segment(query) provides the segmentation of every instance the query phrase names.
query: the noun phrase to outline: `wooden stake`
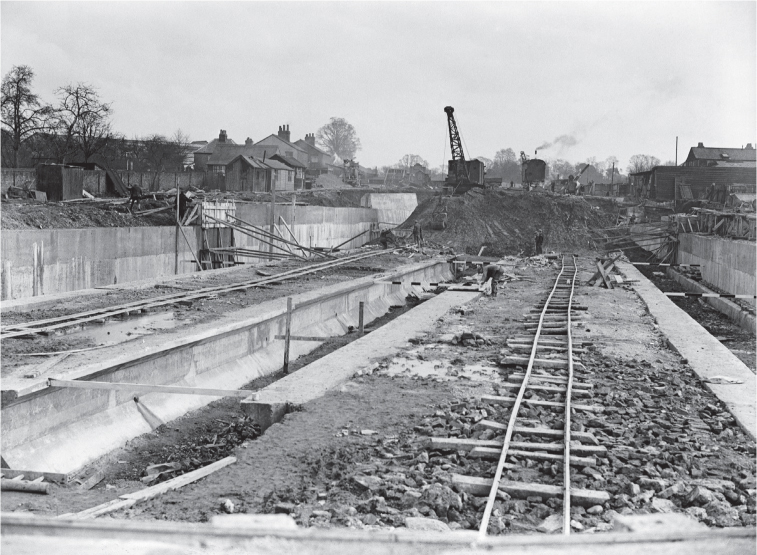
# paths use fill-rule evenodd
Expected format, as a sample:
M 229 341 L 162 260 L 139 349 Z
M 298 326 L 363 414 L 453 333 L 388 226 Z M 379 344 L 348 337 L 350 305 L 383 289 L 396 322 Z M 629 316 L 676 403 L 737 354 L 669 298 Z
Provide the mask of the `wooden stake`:
M 359 303 L 359 335 L 362 336 L 364 335 L 364 302 L 362 301 L 360 302 Z
M 284 374 L 288 374 L 289 358 L 291 331 L 292 297 L 287 297 L 286 327 L 285 338 L 285 346 L 284 361 L 283 370 Z

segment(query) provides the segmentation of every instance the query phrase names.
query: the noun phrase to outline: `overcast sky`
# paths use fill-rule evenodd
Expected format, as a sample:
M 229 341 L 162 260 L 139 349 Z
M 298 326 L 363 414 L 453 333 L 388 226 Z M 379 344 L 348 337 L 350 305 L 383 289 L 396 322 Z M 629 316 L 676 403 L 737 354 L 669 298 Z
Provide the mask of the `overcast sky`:
M 54 2 L 34 3 L 0 2 L 2 75 L 14 65 L 30 65 L 36 73 L 35 88 L 45 101 L 52 101 L 54 88 L 70 82 L 88 82 L 98 87 L 103 98 L 113 102 L 115 128 L 129 137 L 158 133 L 169 135 L 180 128 L 194 140 L 211 140 L 224 128 L 237 143 L 249 136 L 257 141 L 289 123 L 293 141 L 315 131 L 335 115 L 353 124 L 363 145 L 356 158 L 365 166 L 391 165 L 406 153 L 418 154 L 437 167 L 450 155 L 444 106 L 453 105 L 468 155 L 490 157 L 502 147 L 533 154 L 534 148 L 563 136 L 574 139 L 540 151 L 540 157 L 580 161 L 618 156 L 624 169 L 631 154 L 651 154 L 665 161 L 675 158 L 675 136 L 679 136 L 679 163 L 699 141 L 708 146 L 739 147 L 757 138 L 755 2 L 304 2 L 170 2 Z

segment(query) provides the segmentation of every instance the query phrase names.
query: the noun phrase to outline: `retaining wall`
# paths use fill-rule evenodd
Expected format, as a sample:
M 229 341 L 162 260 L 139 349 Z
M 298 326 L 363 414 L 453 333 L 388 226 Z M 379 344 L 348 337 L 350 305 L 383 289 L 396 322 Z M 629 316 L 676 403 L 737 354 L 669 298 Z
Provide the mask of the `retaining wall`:
M 135 437 L 216 399 L 208 396 L 157 394 L 139 394 L 139 403 L 134 402 L 135 391 L 52 388 L 40 380 L 17 390 L 18 398 L 3 405 L 0 422 L 3 457 L 11 468 L 70 474 Z M 235 312 L 230 320 L 206 326 L 206 331 L 188 337 L 178 332 L 155 337 L 153 344 L 132 355 L 110 360 L 51 377 L 112 382 L 236 389 L 256 378 L 278 371 L 282 367 L 284 342 L 274 337 L 286 331 L 286 299 L 282 298 Z M 291 326 L 292 334 L 324 337 L 345 334 L 350 326 L 357 326 L 359 302 L 365 302 L 364 321 L 370 322 L 387 312 L 390 306 L 404 304 L 406 295 L 416 288 L 408 284 L 413 281 L 429 282 L 452 278 L 449 263 L 438 261 L 429 261 L 400 268 L 393 272 L 371 276 L 293 296 L 294 308 Z M 320 343 L 294 341 L 291 345 L 291 359 L 315 349 Z M 392 285 L 390 281 L 402 281 L 404 285 Z
M 187 243 L 175 227 L 161 226 L 157 227 L 143 227 L 24 230 L 3 230 L 0 239 L 2 254 L 2 299 L 5 300 L 71 291 L 195 271 L 196 265 Z M 195 249 L 199 238 L 199 228 L 185 227 L 184 231 Z
M 757 287 L 757 283 L 755 279 L 755 269 L 757 262 L 755 243 L 751 241 L 730 239 L 719 237 L 687 233 L 679 235 L 679 241 L 677 263 L 682 264 L 699 264 L 703 280 L 728 293 L 735 294 L 754 295 Z
M 370 208 L 375 208 L 378 212 L 378 221 L 383 227 L 400 225 L 406 221 L 418 206 L 417 194 L 413 193 L 367 193 L 361 199 L 361 205 Z

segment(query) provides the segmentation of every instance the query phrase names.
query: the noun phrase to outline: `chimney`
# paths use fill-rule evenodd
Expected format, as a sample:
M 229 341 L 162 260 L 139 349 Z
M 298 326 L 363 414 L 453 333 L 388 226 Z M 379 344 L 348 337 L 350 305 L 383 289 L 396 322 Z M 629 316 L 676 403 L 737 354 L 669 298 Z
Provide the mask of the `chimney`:
M 218 141 L 221 143 L 225 143 L 227 139 L 227 134 L 226 130 L 220 130 Z
M 252 146 L 253 145 L 253 141 L 252 139 L 248 137 L 245 141 L 245 146 L 248 147 Z
M 745 149 L 750 150 L 754 150 L 752 143 L 748 143 L 745 148 Z
M 699 142 L 697 146 L 699 147 L 697 148 L 703 148 L 704 146 L 702 142 Z
M 311 146 L 315 146 L 315 139 L 314 134 L 310 133 L 311 134 L 306 134 L 305 138 L 305 142 L 311 145 Z
M 283 126 L 279 126 L 278 137 L 285 140 L 289 142 L 290 140 L 290 133 L 288 124 Z

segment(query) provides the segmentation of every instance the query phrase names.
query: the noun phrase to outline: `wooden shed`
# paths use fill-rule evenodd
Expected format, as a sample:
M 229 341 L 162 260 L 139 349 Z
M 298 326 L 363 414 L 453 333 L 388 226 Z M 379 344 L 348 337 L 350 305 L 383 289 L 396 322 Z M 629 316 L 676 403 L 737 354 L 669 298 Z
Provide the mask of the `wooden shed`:
M 82 198 L 84 174 L 84 169 L 79 167 L 75 167 L 58 164 L 45 164 L 37 167 L 36 171 L 37 175 L 37 190 L 45 192 L 49 201 L 58 201 Z

